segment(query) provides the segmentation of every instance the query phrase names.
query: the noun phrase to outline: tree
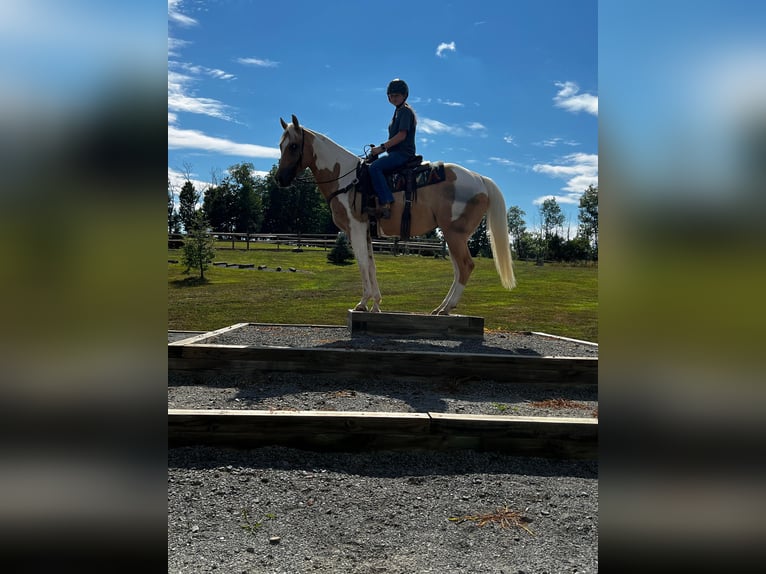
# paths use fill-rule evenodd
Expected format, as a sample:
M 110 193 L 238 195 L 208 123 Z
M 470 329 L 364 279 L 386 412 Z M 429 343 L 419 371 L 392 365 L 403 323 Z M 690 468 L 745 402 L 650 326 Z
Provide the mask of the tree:
M 327 260 L 336 265 L 343 265 L 347 264 L 354 259 L 354 254 L 350 247 L 345 233 L 339 232 L 335 244 L 332 250 L 327 254 Z
M 517 206 L 513 206 L 507 210 L 507 219 L 509 231 L 513 238 L 513 243 L 518 259 L 527 256 L 523 249 L 522 237 L 526 231 L 526 224 L 523 218 L 525 214 L 525 212 Z
M 225 181 L 218 185 L 212 185 L 205 191 L 203 201 L 203 212 L 211 228 L 215 231 L 219 231 L 228 232 L 233 230 L 232 226 L 234 197 L 232 187 Z
M 548 248 L 554 231 L 563 225 L 565 217 L 557 203 L 554 197 L 544 200 L 540 207 L 541 228 L 543 248 L 542 253 L 538 257 L 538 262 L 544 259 L 547 254 Z
M 169 178 L 168 179 L 168 233 L 171 234 L 178 233 L 179 229 L 179 217 L 174 204 L 174 189 Z
M 199 194 L 196 190 L 194 185 L 188 178 L 183 185 L 179 195 L 179 216 L 185 231 L 188 233 L 192 226 L 195 218 L 195 213 L 197 209 L 197 204 L 199 200 Z
M 580 235 L 588 240 L 589 244 L 593 244 L 593 253 L 594 259 L 598 259 L 598 188 L 590 185 L 581 197 L 579 204 Z
M 183 262 L 186 267 L 184 273 L 188 274 L 192 268 L 199 270 L 200 276 L 200 280 L 204 280 L 204 271 L 208 269 L 208 265 L 212 262 L 215 254 L 214 241 L 212 237 L 208 232 L 208 224 L 201 212 L 197 210 L 187 232 L 187 238 L 183 247 Z
M 233 196 L 233 212 L 231 216 L 234 231 L 246 234 L 257 232 L 261 229 L 263 218 L 263 207 L 261 198 L 256 192 L 256 181 L 253 173 L 254 167 L 252 163 L 246 162 L 229 167 L 229 176 L 224 177 L 224 183 L 228 184 Z
M 310 171 L 306 170 L 294 180 L 290 186 L 282 188 L 278 185 L 275 176 L 278 166 L 274 165 L 269 175 L 259 180 L 258 184 L 264 205 L 264 212 L 263 231 L 267 233 L 331 233 L 336 232 L 337 228 L 332 221 L 332 217 L 329 207 L 318 190 Z
M 489 238 L 487 234 L 487 230 L 486 215 L 482 220 L 479 225 L 471 236 L 468 241 L 468 246 L 470 254 L 474 257 L 478 255 L 484 257 L 492 257 L 491 247 Z

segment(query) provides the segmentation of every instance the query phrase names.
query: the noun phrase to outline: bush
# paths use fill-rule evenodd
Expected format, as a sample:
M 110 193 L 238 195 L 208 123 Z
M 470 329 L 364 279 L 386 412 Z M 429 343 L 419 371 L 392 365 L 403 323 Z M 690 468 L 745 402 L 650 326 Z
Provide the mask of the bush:
M 327 256 L 328 261 L 336 265 L 345 265 L 354 260 L 354 255 L 351 249 L 345 234 L 341 232 L 339 233 L 334 246 Z

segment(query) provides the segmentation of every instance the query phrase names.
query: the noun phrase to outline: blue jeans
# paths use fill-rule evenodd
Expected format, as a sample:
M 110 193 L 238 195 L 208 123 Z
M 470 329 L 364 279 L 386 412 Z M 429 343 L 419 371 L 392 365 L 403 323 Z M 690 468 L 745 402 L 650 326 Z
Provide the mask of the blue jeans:
M 410 157 L 403 153 L 392 152 L 387 155 L 380 157 L 369 165 L 369 172 L 374 190 L 378 197 L 378 199 L 381 204 L 389 203 L 394 201 L 393 195 L 388 185 L 384 172 L 389 172 L 405 164 Z

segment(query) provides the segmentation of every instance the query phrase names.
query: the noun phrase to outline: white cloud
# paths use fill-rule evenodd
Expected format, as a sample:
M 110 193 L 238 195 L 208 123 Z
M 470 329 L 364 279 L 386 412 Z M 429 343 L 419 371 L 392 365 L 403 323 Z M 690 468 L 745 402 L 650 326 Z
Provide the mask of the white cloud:
M 436 55 L 439 57 L 444 57 L 443 53 L 446 51 L 450 51 L 455 52 L 456 50 L 456 46 L 454 41 L 447 43 L 443 42 L 439 44 L 436 51 Z
M 175 149 L 192 149 L 215 152 L 228 155 L 256 158 L 265 158 L 278 159 L 280 155 L 280 149 L 253 144 L 243 144 L 220 138 L 213 137 L 196 130 L 183 130 L 169 124 L 168 129 L 168 148 Z
M 262 59 L 249 57 L 247 58 L 237 58 L 237 62 L 244 65 L 251 65 L 259 67 L 277 67 L 279 64 L 279 62 L 275 62 L 267 59 Z
M 178 56 L 178 50 L 189 44 L 190 42 L 168 36 L 168 55 L 176 57 Z
M 482 124 L 478 122 L 470 122 L 464 125 L 466 127 L 449 125 L 439 121 L 428 118 L 418 118 L 418 130 L 430 135 L 439 134 L 447 134 L 457 136 L 465 136 L 479 133 L 484 136 L 487 128 Z
M 566 145 L 572 147 L 581 145 L 580 143 L 574 140 L 565 140 L 560 137 L 552 137 L 532 144 L 536 146 L 549 147 L 555 147 L 559 145 Z
M 504 166 L 525 171 L 529 169 L 527 165 L 505 158 L 493 156 L 488 158 L 490 162 Z
M 514 137 L 512 136 L 504 136 L 503 139 L 506 143 L 514 145 L 517 145 L 515 144 L 514 143 Z
M 209 68 L 204 66 L 189 64 L 191 63 L 183 63 L 178 65 L 183 69 L 193 74 L 200 75 L 207 75 L 217 79 L 228 80 L 236 78 L 233 74 L 223 71 L 224 70 Z
M 558 81 L 555 85 L 561 89 L 553 99 L 555 107 L 559 107 L 571 112 L 577 112 L 584 111 L 593 115 L 598 115 L 598 97 L 587 93 L 579 94 L 579 86 L 573 82 L 568 81 L 562 83 Z
M 455 102 L 447 100 L 438 99 L 437 102 L 441 104 L 453 107 L 464 107 L 464 104 L 460 102 Z
M 454 128 L 436 120 L 425 118 L 419 118 L 417 128 L 418 130 L 428 134 L 454 133 L 455 128 Z
M 565 156 L 560 164 L 537 164 L 532 167 L 534 172 L 566 180 L 566 185 L 560 189 L 569 193 L 564 196 L 556 196 L 556 202 L 577 204 L 581 195 L 589 185 L 598 186 L 598 155 L 594 154 L 576 153 Z M 536 199 L 534 203 L 542 203 L 549 195 Z
M 169 70 L 168 75 L 168 110 L 172 112 L 183 112 L 201 114 L 229 121 L 233 120 L 227 111 L 229 107 L 217 100 L 210 98 L 205 98 L 188 95 L 186 89 L 186 84 L 192 81 L 192 77 Z
M 180 12 L 180 6 L 183 0 L 168 0 L 168 19 L 182 26 L 192 26 L 197 24 L 196 20 Z

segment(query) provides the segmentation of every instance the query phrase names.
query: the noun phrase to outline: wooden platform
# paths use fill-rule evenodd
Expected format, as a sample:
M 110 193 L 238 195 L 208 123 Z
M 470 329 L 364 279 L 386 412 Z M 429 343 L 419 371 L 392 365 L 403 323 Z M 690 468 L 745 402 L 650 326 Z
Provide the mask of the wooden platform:
M 417 336 L 435 338 L 483 338 L 484 328 L 484 321 L 482 317 L 458 315 L 429 315 L 410 313 L 402 313 L 382 312 L 376 313 L 348 310 L 347 322 L 351 335 L 388 335 Z
M 223 373 L 245 375 L 273 371 L 316 373 L 339 373 L 368 376 L 446 377 L 450 378 L 489 379 L 505 383 L 537 383 L 549 385 L 596 385 L 598 376 L 598 359 L 585 357 L 546 357 L 498 354 L 438 352 L 409 352 L 350 349 L 334 349 L 236 346 L 209 344 L 186 344 L 178 343 L 168 344 L 168 369 L 172 372 L 192 372 L 200 374 Z
M 280 411 L 168 409 L 168 446 L 207 445 L 246 448 L 277 446 L 324 451 L 417 450 L 454 450 L 458 449 L 487 450 L 522 456 L 536 456 L 554 458 L 597 459 L 598 420 L 590 418 L 489 416 L 434 413 L 349 412 L 331 411 Z

